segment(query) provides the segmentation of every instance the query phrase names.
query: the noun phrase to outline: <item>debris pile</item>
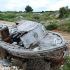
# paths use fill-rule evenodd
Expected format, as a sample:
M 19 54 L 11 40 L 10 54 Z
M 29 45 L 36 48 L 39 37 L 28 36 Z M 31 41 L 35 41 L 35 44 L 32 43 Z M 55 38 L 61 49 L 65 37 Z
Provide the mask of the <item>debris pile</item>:
M 2 50 L 3 50 L 5 55 L 4 56 L 3 58 L 5 58 L 12 61 L 12 59 L 15 59 L 13 58 L 23 61 L 23 64 L 26 63 L 26 70 L 56 70 L 62 63 L 63 65 L 64 58 L 63 60 L 64 55 L 64 51 L 65 52 L 67 47 L 65 42 L 61 35 L 58 34 L 58 33 L 46 30 L 44 26 L 41 24 L 36 22 L 23 20 L 24 21 L 17 22 L 16 25 L 12 26 L 10 26 L 0 25 L 0 48 L 1 52 L 0 50 L 0 55 L 3 54 Z

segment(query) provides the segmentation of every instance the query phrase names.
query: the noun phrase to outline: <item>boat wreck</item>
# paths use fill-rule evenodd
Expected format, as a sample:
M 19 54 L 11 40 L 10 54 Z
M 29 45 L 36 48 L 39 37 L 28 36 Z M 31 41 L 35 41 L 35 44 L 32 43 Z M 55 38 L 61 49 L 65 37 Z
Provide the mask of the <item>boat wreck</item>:
M 44 26 L 41 24 L 36 22 L 23 20 L 24 21 L 17 22 L 16 25 L 12 26 L 9 26 L 4 24 L 0 24 L 0 55 L 2 59 L 12 60 L 12 58 L 15 59 L 19 59 L 17 60 L 22 61 L 23 64 L 21 66 L 24 64 L 26 64 L 26 66 L 25 70 L 56 70 L 63 64 L 64 60 L 64 55 L 67 48 L 65 40 L 63 39 L 61 35 L 55 32 L 50 31 L 46 30 Z

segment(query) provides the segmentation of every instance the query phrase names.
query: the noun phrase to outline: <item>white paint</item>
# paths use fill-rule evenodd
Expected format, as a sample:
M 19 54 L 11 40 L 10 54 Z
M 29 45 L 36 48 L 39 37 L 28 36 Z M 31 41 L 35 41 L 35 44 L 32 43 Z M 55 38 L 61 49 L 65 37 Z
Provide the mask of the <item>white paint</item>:
M 23 22 L 22 20 L 21 24 L 18 25 L 17 28 L 19 32 L 22 31 L 29 31 L 34 29 L 38 24 L 38 23 L 30 21 L 27 21 Z
M 45 29 L 42 25 L 37 23 L 37 25 L 35 22 L 35 24 L 29 23 L 28 24 L 32 25 L 32 29 L 31 27 L 31 31 L 29 31 L 27 30 L 30 30 L 30 29 L 28 25 L 26 32 L 27 31 L 28 31 L 28 32 L 27 34 L 23 35 L 21 38 L 21 40 L 26 48 L 30 48 L 29 47 L 32 43 L 34 45 L 35 44 L 45 36 Z M 34 25 L 36 25 L 35 28 L 33 25 Z M 24 25 L 23 24 L 23 26 L 24 26 Z M 25 29 L 24 28 L 24 30 L 25 30 Z

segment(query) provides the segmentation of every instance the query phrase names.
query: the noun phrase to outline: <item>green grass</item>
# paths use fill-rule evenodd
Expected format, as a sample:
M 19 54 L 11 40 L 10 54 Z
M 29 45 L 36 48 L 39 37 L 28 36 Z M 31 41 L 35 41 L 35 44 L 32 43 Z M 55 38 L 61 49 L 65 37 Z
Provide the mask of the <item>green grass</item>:
M 0 20 L 11 21 L 15 22 L 15 21 L 23 19 L 24 20 L 29 20 L 39 22 L 43 24 L 43 26 L 44 24 L 46 28 L 50 30 L 57 29 L 68 32 L 70 32 L 70 16 L 66 18 L 59 19 L 58 16 L 59 15 L 58 12 L 50 12 L 36 13 L 31 13 L 17 12 L 0 12 Z
M 66 19 L 65 19 L 62 21 L 61 22 L 59 29 L 63 31 L 70 32 L 70 18 Z
M 12 13 L 0 13 L 0 20 L 12 21 L 15 19 L 16 15 Z
M 65 58 L 65 62 L 63 66 L 63 67 L 60 68 L 60 70 L 70 70 L 70 56 L 66 56 Z
M 54 23 L 52 23 L 46 26 L 47 31 L 48 30 L 54 30 L 58 28 L 58 24 Z
M 1 11 L 0 16 L 0 20 L 4 20 L 11 21 L 9 20 L 14 21 L 16 20 L 13 20 L 17 17 L 21 16 L 25 19 L 29 20 L 42 21 L 49 20 L 53 19 L 54 15 L 50 12 L 40 13 L 29 13 L 17 12 L 4 12 L 2 13 Z M 17 18 L 17 20 L 18 20 L 18 19 Z

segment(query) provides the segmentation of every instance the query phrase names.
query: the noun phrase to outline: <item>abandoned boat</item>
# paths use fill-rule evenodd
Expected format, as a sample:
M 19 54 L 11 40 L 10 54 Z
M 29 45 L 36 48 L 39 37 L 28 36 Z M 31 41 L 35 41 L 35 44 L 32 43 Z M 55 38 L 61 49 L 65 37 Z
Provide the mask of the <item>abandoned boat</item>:
M 46 30 L 46 28 L 41 24 L 36 22 L 23 20 L 24 21 L 20 21 L 16 23 L 16 25 L 11 26 L 11 25 L 9 26 L 5 24 L 0 24 L 0 48 L 1 52 L 0 50 L 0 55 L 3 53 L 5 54 L 4 57 L 8 57 L 10 56 L 11 58 L 16 57 L 24 59 L 28 59 L 39 58 L 45 59 L 52 62 L 57 62 L 59 65 L 59 61 L 61 63 L 63 62 L 64 54 L 65 50 L 66 52 L 67 45 L 66 47 L 66 43 L 65 41 L 61 35 L 55 32 L 50 31 Z M 4 50 L 6 52 L 3 52 Z

